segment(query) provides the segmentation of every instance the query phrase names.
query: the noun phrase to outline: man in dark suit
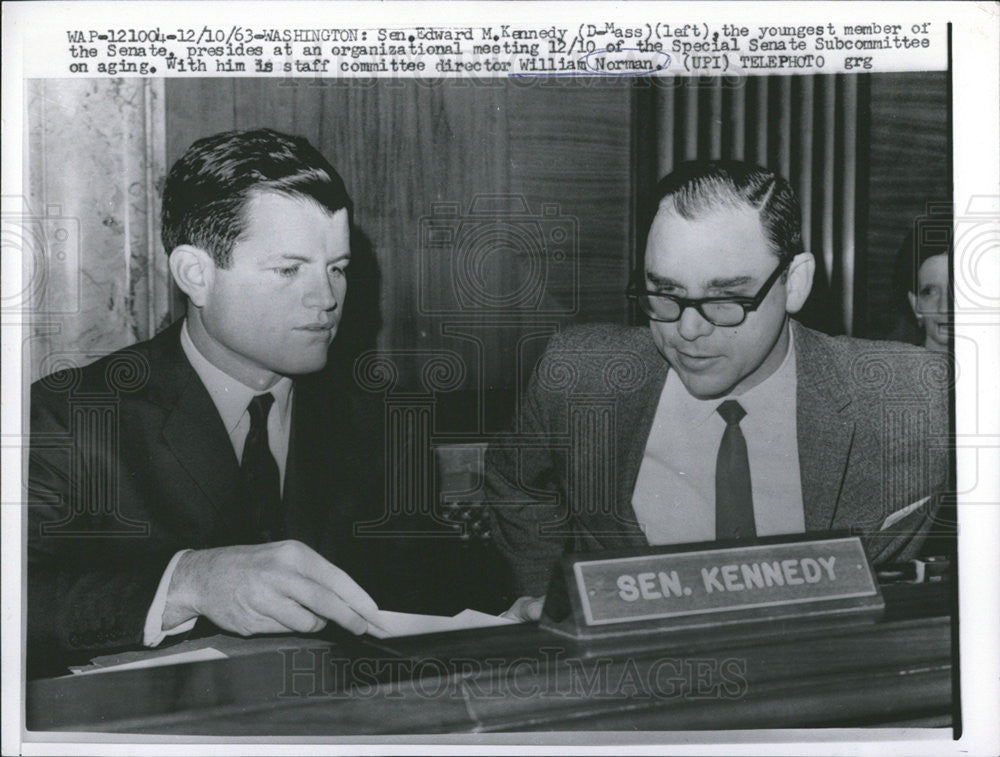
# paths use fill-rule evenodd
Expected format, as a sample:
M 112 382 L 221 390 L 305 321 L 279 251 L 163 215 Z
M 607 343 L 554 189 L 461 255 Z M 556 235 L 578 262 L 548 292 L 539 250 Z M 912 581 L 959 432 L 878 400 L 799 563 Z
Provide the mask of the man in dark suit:
M 554 562 L 565 550 L 586 551 L 745 538 L 846 528 L 861 534 L 875 562 L 912 557 L 922 542 L 947 481 L 947 363 L 908 345 L 827 336 L 790 321 L 810 292 L 815 262 L 802 245 L 798 205 L 788 183 L 769 171 L 739 162 L 687 163 L 659 183 L 641 280 L 629 291 L 650 319 L 650 327 L 583 326 L 555 337 L 537 367 L 518 416 L 518 435 L 497 440 L 487 456 L 486 485 L 497 544 L 513 568 L 519 599 L 511 614 L 536 619 Z
M 173 278 L 188 300 L 187 316 L 155 337 L 83 367 L 46 376 L 32 386 L 29 480 L 28 667 L 37 674 L 114 649 L 156 644 L 202 625 L 242 634 L 318 631 L 330 620 L 355 634 L 366 631 L 365 615 L 386 601 L 395 609 L 415 609 L 419 602 L 412 568 L 392 569 L 406 559 L 399 540 L 365 537 L 363 526 L 383 516 L 381 412 L 336 371 L 322 373 L 343 312 L 350 255 L 350 203 L 344 184 L 331 165 L 304 139 L 262 130 L 219 134 L 196 142 L 172 168 L 163 193 L 163 239 Z

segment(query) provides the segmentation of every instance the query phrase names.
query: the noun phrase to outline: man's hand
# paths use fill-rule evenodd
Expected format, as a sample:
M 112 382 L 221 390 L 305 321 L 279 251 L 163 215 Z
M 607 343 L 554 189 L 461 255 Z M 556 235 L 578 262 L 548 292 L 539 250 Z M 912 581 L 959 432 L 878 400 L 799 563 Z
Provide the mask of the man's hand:
M 309 633 L 321 630 L 329 619 L 355 634 L 362 634 L 368 629 L 363 615 L 377 611 L 377 604 L 349 575 L 300 542 L 290 540 L 260 545 L 237 546 L 191 551 L 181 556 L 170 583 L 163 618 L 163 629 L 169 629 L 201 614 L 221 628 L 244 635 L 289 632 Z
M 522 622 L 525 621 L 536 621 L 540 619 L 545 600 L 544 595 L 540 597 L 523 596 L 516 600 L 508 610 L 501 614 L 501 617 L 505 617 Z

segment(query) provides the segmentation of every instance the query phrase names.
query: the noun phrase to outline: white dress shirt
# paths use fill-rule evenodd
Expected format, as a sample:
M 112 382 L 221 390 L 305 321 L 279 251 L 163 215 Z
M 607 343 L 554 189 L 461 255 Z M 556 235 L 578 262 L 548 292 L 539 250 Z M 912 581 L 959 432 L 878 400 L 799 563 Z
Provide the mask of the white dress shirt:
M 631 500 L 638 520 L 651 546 L 715 540 L 715 482 L 718 451 L 726 424 L 716 409 L 727 399 L 736 399 L 747 413 L 739 424 L 747 444 L 756 530 L 759 536 L 800 533 L 805 530 L 797 440 L 796 405 L 796 364 L 794 342 L 790 332 L 789 350 L 779 368 L 764 381 L 741 394 L 709 400 L 698 399 L 689 394 L 675 371 L 669 371 L 655 414 Z
M 241 460 L 243 449 L 250 427 L 250 417 L 248 406 L 254 396 L 263 392 L 243 384 L 213 365 L 197 348 L 191 339 L 185 319 L 179 339 L 184 353 L 207 390 L 219 413 L 232 445 L 237 461 Z M 279 469 L 279 481 L 283 490 L 290 434 L 293 383 L 289 377 L 283 377 L 267 391 L 276 398 L 268 414 L 267 425 L 269 446 Z M 168 630 L 162 629 L 162 618 L 172 575 L 181 556 L 189 550 L 181 550 L 172 557 L 164 572 L 146 618 L 143 641 L 145 646 L 157 646 L 166 636 L 186 632 L 194 626 L 196 618 Z

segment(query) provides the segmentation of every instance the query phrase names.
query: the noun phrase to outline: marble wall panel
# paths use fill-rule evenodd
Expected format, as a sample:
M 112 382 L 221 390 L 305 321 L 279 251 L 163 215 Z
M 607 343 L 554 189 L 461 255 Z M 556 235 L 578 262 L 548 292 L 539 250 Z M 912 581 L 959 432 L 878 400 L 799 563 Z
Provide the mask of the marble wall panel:
M 61 366 L 85 364 L 104 354 L 152 336 L 167 323 L 169 310 L 170 287 L 167 263 L 159 238 L 159 218 L 162 186 L 166 170 L 162 80 L 122 79 L 80 80 L 30 80 L 26 91 L 28 132 L 26 141 L 28 177 L 22 204 L 22 254 L 30 280 L 22 297 L 31 323 L 25 358 L 33 380 Z

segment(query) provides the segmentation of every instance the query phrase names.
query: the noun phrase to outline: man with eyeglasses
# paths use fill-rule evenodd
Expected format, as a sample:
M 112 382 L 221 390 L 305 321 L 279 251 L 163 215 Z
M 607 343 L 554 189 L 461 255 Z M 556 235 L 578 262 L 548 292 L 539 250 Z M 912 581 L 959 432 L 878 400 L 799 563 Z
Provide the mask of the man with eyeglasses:
M 562 553 L 759 537 L 846 528 L 864 534 L 866 547 L 876 563 L 915 556 L 947 481 L 947 384 L 951 369 L 920 350 L 899 344 L 826 336 L 792 321 L 811 291 L 815 261 L 802 245 L 799 205 L 787 181 L 767 170 L 733 160 L 684 164 L 657 185 L 656 210 L 648 232 L 643 273 L 628 291 L 649 319 L 648 327 L 582 326 L 555 337 L 537 367 L 519 414 L 519 436 L 498 439 L 487 456 L 486 486 L 497 544 L 512 568 L 518 600 L 508 613 L 526 619 L 537 619 L 552 568 Z

